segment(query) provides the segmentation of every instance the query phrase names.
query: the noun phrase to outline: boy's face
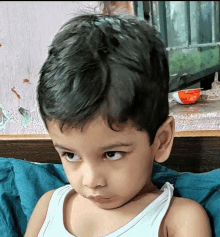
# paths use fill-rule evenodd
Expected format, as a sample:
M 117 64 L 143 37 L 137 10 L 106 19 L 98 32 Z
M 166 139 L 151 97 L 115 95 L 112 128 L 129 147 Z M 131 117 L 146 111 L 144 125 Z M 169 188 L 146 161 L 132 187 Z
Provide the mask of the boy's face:
M 52 121 L 48 123 L 48 131 L 51 137 L 55 147 L 59 154 L 67 177 L 74 190 L 83 197 L 89 199 L 97 206 L 103 209 L 111 209 L 119 207 L 126 203 L 140 192 L 153 186 L 151 179 L 152 166 L 154 161 L 152 151 L 147 133 L 142 131 L 138 131 L 130 125 L 126 125 L 124 129 L 117 132 L 112 130 L 102 118 L 100 116 L 85 126 L 82 130 L 73 128 L 66 130 L 62 134 L 59 128 L 58 124 Z M 95 199 L 88 196 L 97 196 L 101 195 Z

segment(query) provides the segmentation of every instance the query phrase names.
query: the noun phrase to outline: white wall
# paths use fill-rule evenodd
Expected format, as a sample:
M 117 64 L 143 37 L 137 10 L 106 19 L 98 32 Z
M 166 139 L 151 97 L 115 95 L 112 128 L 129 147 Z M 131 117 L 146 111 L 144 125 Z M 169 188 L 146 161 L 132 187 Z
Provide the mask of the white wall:
M 39 77 L 38 73 L 43 63 L 47 56 L 47 50 L 55 34 L 63 23 L 75 15 L 82 11 L 94 11 L 94 7 L 99 12 L 98 1 L 11 1 L 0 1 L 0 134 L 48 134 L 41 119 L 38 109 L 36 97 L 36 88 Z M 20 96 L 20 98 L 10 89 L 14 88 Z M 25 78 L 29 80 L 30 84 L 22 82 Z

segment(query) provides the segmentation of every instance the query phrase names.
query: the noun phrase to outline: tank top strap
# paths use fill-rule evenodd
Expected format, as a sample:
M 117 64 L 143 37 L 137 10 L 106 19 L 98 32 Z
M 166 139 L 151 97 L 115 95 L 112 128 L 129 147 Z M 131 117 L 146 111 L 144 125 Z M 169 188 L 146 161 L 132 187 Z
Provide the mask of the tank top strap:
M 162 193 L 140 213 L 138 215 L 125 225 L 119 229 L 112 233 L 106 236 L 107 237 L 116 237 L 121 236 L 125 237 L 138 236 L 142 237 L 143 236 L 158 237 L 159 229 L 162 221 L 169 207 L 171 199 L 172 199 L 174 189 L 171 183 L 166 182 L 162 187 L 161 189 Z
M 50 229 L 50 226 L 54 226 L 58 227 L 59 225 L 59 229 L 64 229 L 63 231 L 65 231 L 64 225 L 63 220 L 63 208 L 64 200 L 68 193 L 72 190 L 72 186 L 70 184 L 61 187 L 55 190 L 54 193 L 53 193 L 49 203 L 46 218 L 40 231 L 38 235 L 38 237 L 44 236 L 44 233 Z
M 51 198 L 51 200 L 48 209 L 49 214 L 51 213 L 54 218 L 55 211 L 56 212 L 58 212 L 60 214 L 55 216 L 59 216 L 63 221 L 63 208 L 64 200 L 67 195 L 72 189 L 71 185 L 66 185 L 64 186 L 59 188 L 55 190 Z
M 173 185 L 168 182 L 167 182 L 162 186 L 161 190 L 163 193 L 158 197 L 147 207 L 148 211 L 147 215 L 151 221 L 151 226 L 154 226 L 155 231 L 156 229 L 155 233 L 158 233 L 161 223 L 170 205 L 171 200 L 173 196 L 173 193 L 174 189 Z

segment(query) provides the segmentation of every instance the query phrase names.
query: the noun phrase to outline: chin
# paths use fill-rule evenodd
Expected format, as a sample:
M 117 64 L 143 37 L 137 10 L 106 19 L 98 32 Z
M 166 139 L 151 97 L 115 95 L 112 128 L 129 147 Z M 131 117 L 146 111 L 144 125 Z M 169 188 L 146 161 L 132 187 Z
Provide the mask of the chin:
M 97 204 L 95 205 L 101 209 L 106 210 L 113 210 L 121 207 L 123 205 L 120 206 L 119 204 L 118 206 L 114 205 L 97 205 Z
M 104 203 L 94 203 L 96 206 L 104 210 L 111 210 L 119 208 L 125 205 L 127 202 L 124 202 L 118 203 L 111 200 L 111 201 Z

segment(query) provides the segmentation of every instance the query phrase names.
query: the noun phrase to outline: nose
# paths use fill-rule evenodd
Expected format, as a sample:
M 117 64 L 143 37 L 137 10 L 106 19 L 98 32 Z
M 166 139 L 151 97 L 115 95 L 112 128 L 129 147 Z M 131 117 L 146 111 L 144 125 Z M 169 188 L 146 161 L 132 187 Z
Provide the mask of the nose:
M 83 185 L 88 187 L 92 189 L 93 189 L 99 186 L 103 187 L 106 186 L 106 179 L 103 170 L 100 168 L 104 168 L 97 165 L 91 164 L 84 164 L 83 169 Z

